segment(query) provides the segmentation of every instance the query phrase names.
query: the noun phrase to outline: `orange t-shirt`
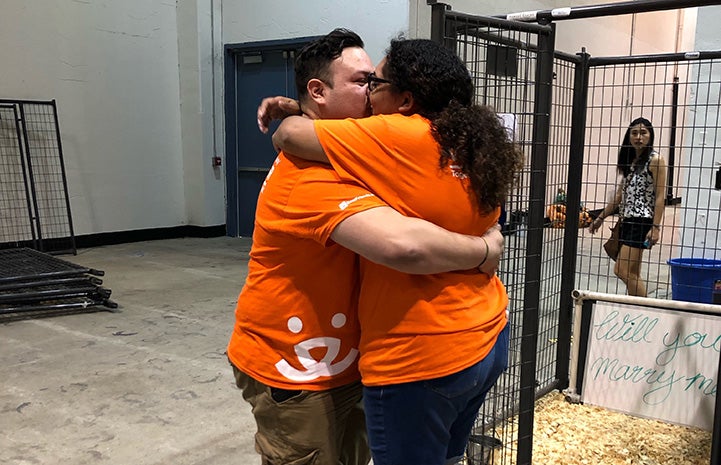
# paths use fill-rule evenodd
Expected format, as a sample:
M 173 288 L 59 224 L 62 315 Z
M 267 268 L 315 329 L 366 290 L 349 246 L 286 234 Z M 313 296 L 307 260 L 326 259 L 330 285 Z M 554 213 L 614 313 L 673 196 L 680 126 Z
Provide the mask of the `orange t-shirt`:
M 426 275 L 405 274 L 362 259 L 359 310 L 361 333 L 359 368 L 365 385 L 375 386 L 431 379 L 455 373 L 482 360 L 491 350 L 500 332 L 507 323 L 506 310 L 508 300 L 505 288 L 496 275 L 492 278 L 475 270 Z M 499 208 L 488 214 L 480 214 L 466 188 L 467 180 L 453 167 L 439 168 L 439 147 L 431 135 L 429 122 L 424 117 L 395 114 L 352 120 L 318 120 L 314 122 L 317 135 L 334 168 L 343 180 L 358 182 L 404 215 L 423 218 L 449 230 L 472 235 L 481 235 L 499 220 Z
M 384 205 L 377 197 L 357 185 L 341 181 L 332 169 L 281 154 L 277 158 L 264 183 L 259 196 L 247 279 L 237 302 L 235 327 L 228 346 L 228 357 L 237 368 L 266 385 L 287 389 L 325 390 L 357 381 L 360 377 L 357 369 L 359 328 L 357 319 L 358 263 L 357 255 L 329 240 L 333 229 L 344 219 L 358 212 Z

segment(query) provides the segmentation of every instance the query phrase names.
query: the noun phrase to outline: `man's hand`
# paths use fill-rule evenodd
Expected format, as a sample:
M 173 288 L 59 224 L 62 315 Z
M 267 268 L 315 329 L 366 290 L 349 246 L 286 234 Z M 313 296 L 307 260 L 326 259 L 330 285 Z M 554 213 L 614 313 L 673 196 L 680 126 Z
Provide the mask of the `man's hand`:
M 484 261 L 478 267 L 480 271 L 489 275 L 489 276 L 493 276 L 497 271 L 501 257 L 502 257 L 505 239 L 501 232 L 501 226 L 497 224 L 489 229 L 482 237 L 488 246 L 488 253 Z
M 270 123 L 275 120 L 279 120 L 292 115 L 298 115 L 302 114 L 299 102 L 290 98 L 281 96 L 276 96 L 263 99 L 257 110 L 257 123 L 260 131 L 265 134 L 268 132 Z

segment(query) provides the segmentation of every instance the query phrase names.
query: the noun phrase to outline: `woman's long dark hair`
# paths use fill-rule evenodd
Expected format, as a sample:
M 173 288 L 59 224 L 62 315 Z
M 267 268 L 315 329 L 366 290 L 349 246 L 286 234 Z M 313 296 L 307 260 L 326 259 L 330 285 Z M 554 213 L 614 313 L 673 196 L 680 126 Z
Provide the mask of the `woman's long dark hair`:
M 653 152 L 653 145 L 655 137 L 654 129 L 651 122 L 643 117 L 640 117 L 633 120 L 629 125 L 624 136 L 618 155 L 617 165 L 617 169 L 625 178 L 629 175 L 633 169 L 638 170 L 645 166 L 650 157 Z M 637 156 L 635 148 L 631 145 L 630 138 L 631 129 L 637 125 L 642 124 L 649 132 L 649 142 L 638 158 L 634 168 L 634 162 Z
M 386 55 L 386 64 L 382 73 L 399 92 L 410 91 L 413 95 L 417 113 L 431 121 L 432 134 L 441 147 L 440 167 L 444 168 L 450 164 L 457 166 L 469 178 L 472 194 L 481 212 L 487 212 L 504 202 L 523 164 L 523 155 L 511 140 L 507 130 L 496 113 L 490 107 L 473 104 L 474 89 L 471 77 L 465 65 L 454 52 L 430 40 L 416 39 L 411 40 L 397 39 L 392 41 Z

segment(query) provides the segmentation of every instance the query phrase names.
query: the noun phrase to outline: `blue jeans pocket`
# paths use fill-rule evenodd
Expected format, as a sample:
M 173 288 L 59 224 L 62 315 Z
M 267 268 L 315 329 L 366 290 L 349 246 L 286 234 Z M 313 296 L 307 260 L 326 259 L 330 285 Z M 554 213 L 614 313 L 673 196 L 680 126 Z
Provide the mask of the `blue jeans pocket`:
M 482 361 L 459 372 L 443 377 L 424 381 L 424 387 L 448 399 L 454 398 L 465 394 L 473 390 L 478 386 L 479 376 L 478 366 Z
M 448 399 L 462 396 L 475 390 L 485 388 L 491 379 L 495 382 L 496 378 L 507 368 L 508 342 L 509 330 L 508 325 L 500 333 L 493 348 L 485 358 L 473 365 L 453 374 L 440 378 L 424 381 L 424 387 Z

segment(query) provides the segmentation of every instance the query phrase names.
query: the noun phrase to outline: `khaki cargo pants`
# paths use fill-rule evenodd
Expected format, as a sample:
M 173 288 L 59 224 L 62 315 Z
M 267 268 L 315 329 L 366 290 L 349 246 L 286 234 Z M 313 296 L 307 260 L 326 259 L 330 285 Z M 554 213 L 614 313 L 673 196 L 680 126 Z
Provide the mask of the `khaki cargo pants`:
M 243 398 L 250 403 L 256 422 L 255 449 L 262 457 L 262 465 L 367 465 L 370 460 L 362 401 L 362 386 L 359 382 L 325 391 L 285 391 L 272 388 L 253 379 L 233 366 L 236 384 L 242 391 Z

